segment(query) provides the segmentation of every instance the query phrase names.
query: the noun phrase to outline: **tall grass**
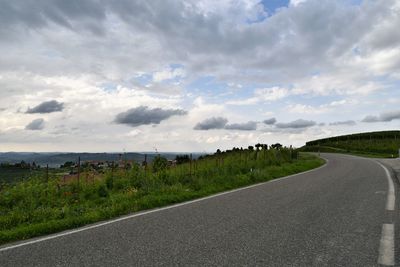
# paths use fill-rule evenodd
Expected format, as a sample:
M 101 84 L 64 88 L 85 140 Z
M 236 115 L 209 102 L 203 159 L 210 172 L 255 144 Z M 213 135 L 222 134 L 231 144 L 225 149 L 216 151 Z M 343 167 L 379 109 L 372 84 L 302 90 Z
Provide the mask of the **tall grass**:
M 305 154 L 299 156 L 296 151 L 284 148 L 282 149 L 266 149 L 258 151 L 242 150 L 221 153 L 183 164 L 157 169 L 150 165 L 145 168 L 137 164 L 128 169 L 124 168 L 109 170 L 101 177 L 87 181 L 82 179 L 65 184 L 60 183 L 59 178 L 51 177 L 48 181 L 43 177 L 39 176 L 11 185 L 2 186 L 0 193 L 0 243 L 42 235 L 118 216 L 132 212 L 166 205 L 204 196 L 218 192 L 235 188 L 307 170 L 321 165 L 323 161 L 313 156 Z

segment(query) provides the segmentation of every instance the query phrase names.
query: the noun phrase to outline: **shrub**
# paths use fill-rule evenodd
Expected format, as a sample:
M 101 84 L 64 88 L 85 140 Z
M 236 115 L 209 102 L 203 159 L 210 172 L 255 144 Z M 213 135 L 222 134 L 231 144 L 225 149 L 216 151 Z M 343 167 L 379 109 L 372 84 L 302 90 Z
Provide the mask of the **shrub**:
M 103 198 L 108 197 L 108 192 L 107 187 L 103 184 L 101 184 L 98 188 L 97 190 L 98 196 Z
M 154 159 L 152 165 L 153 172 L 156 172 L 165 171 L 168 165 L 168 160 L 166 158 L 159 155 L 157 155 Z
M 112 175 L 107 175 L 106 179 L 105 183 L 106 181 L 106 185 L 107 189 L 111 190 L 112 189 L 113 189 L 114 184 L 114 180 Z

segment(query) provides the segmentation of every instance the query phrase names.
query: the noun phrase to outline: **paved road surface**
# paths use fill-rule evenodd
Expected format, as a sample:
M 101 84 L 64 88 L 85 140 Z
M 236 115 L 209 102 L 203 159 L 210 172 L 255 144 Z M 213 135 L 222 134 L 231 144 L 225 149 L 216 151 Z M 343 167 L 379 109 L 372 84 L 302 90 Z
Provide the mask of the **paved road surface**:
M 328 163 L 317 170 L 230 193 L 179 206 L 125 219 L 104 225 L 83 230 L 44 240 L 40 239 L 33 240 L 30 244 L 18 243 L 0 248 L 0 266 L 216 266 L 379 266 L 378 262 L 388 265 L 393 264 L 395 254 L 398 255 L 398 246 L 394 247 L 394 227 L 398 219 L 397 212 L 390 210 L 394 203 L 388 203 L 388 192 L 392 192 L 392 200 L 397 187 L 396 180 L 394 190 L 389 188 L 389 180 L 384 168 L 372 160 L 349 156 L 325 154 Z

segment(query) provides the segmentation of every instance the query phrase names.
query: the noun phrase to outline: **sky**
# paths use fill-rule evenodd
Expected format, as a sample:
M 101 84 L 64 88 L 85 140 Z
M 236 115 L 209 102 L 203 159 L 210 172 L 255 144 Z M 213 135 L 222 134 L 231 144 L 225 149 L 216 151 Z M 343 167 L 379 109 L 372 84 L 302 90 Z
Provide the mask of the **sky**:
M 116 152 L 123 151 L 207 152 L 262 143 L 268 144 L 279 143 L 301 147 L 306 141 L 332 136 L 361 132 L 400 129 L 400 1 L 392 0 L 188 0 L 135 0 L 86 0 L 26 0 L 18 1 L 0 0 L 0 151 Z

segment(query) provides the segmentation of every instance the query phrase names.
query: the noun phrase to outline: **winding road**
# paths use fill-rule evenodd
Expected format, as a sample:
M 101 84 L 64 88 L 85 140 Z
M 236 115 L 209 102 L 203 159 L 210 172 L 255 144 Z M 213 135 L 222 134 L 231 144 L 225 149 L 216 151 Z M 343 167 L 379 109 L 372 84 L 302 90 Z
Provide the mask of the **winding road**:
M 389 169 L 374 160 L 345 155 L 331 154 L 322 154 L 328 163 L 315 170 L 173 206 L 134 214 L 113 220 L 45 237 L 15 243 L 0 247 L 0 266 L 206 266 L 395 266 L 395 257 L 400 255 L 397 240 L 398 205 L 396 195 L 398 183 Z

